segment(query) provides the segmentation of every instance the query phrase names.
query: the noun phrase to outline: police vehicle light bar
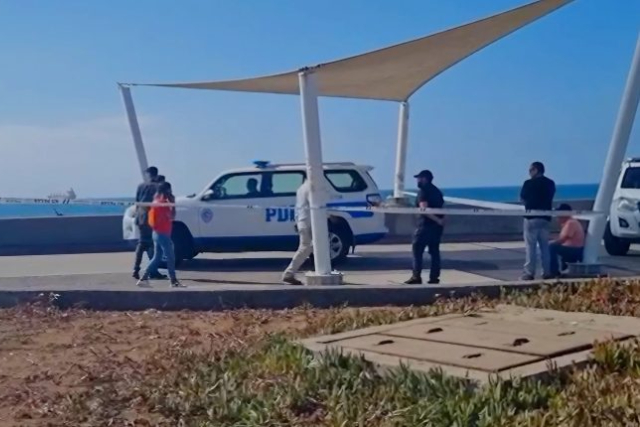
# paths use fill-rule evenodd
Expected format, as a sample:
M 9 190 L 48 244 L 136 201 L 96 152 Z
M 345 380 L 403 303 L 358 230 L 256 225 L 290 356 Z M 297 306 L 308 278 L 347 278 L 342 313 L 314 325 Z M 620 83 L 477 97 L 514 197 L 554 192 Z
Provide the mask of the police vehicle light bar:
M 261 160 L 257 160 L 252 163 L 256 166 L 256 167 L 261 169 L 264 168 L 268 167 L 270 162 L 268 161 Z

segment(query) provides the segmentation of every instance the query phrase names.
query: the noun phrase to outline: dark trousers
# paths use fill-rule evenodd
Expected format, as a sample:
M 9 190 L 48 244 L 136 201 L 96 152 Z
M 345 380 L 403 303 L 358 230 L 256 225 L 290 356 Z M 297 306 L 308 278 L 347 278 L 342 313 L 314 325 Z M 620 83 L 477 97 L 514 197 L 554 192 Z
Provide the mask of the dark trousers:
M 423 259 L 425 248 L 427 248 L 431 258 L 430 280 L 438 280 L 440 276 L 441 268 L 440 246 L 443 230 L 441 226 L 430 226 L 432 227 L 418 228 L 414 234 L 412 246 L 413 256 L 413 277 L 420 278 L 422 274 L 423 266 Z
M 558 275 L 560 271 L 559 259 L 560 260 L 562 269 L 566 268 L 567 263 L 573 263 L 582 261 L 583 257 L 583 247 L 576 247 L 564 246 L 560 244 L 554 243 L 549 245 L 550 259 L 550 271 L 552 275 Z
M 133 268 L 134 272 L 139 272 L 144 252 L 147 253 L 150 261 L 153 257 L 154 253 L 153 231 L 149 225 L 145 224 L 143 225 L 138 225 L 139 233 L 139 239 L 136 247 L 135 256 L 134 266 Z

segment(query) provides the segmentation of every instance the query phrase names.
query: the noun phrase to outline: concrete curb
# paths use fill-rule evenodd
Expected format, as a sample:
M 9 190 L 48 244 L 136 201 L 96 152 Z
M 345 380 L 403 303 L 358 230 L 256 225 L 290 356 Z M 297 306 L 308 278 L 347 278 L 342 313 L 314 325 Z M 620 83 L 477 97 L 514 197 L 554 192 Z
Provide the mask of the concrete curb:
M 478 294 L 493 298 L 499 297 L 502 290 L 525 290 L 536 289 L 544 285 L 554 285 L 550 282 L 503 282 L 505 283 L 450 286 L 409 286 L 403 285 L 373 286 L 305 287 L 295 288 L 284 286 L 274 286 L 268 289 L 208 290 L 138 290 L 126 291 L 94 290 L 0 291 L 0 308 L 7 308 L 48 298 L 49 295 L 56 294 L 55 305 L 62 309 L 78 307 L 91 310 L 136 311 L 151 309 L 171 311 L 183 310 L 206 311 L 219 311 L 237 309 L 285 309 L 308 305 L 319 308 L 326 308 L 343 306 L 360 307 L 429 305 L 442 296 L 463 297 Z

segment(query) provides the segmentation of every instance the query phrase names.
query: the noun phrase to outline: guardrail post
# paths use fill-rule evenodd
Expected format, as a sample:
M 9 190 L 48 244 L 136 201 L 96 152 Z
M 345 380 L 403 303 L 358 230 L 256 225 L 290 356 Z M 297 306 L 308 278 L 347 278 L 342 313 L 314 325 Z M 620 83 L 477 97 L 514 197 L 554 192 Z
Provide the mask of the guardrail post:
M 406 100 L 400 104 L 398 126 L 396 159 L 393 198 L 397 201 L 402 199 L 406 199 L 405 188 L 406 160 L 408 145 L 409 104 Z
M 618 115 L 606 159 L 602 177 L 593 209 L 594 211 L 609 212 L 620 172 L 621 165 L 624 159 L 640 98 L 640 34 L 637 41 L 634 55 L 622 99 Z M 607 216 L 602 216 L 593 218 L 589 223 L 588 232 L 585 246 L 584 259 L 584 264 L 597 264 L 602 239 L 607 222 Z
M 303 132 L 305 147 L 307 174 L 310 187 L 310 211 L 313 241 L 313 248 L 315 267 L 315 273 L 307 275 L 307 285 L 340 285 L 342 277 L 339 273 L 332 273 L 330 254 L 327 210 L 325 196 L 325 183 L 319 122 L 318 101 L 318 91 L 313 70 L 307 69 L 299 72 L 299 82 L 301 99 Z
M 133 141 L 136 152 L 140 170 L 144 181 L 146 177 L 145 172 L 148 167 L 148 162 L 135 109 L 135 108 L 131 94 L 130 87 L 120 84 L 119 86 L 124 104 Z

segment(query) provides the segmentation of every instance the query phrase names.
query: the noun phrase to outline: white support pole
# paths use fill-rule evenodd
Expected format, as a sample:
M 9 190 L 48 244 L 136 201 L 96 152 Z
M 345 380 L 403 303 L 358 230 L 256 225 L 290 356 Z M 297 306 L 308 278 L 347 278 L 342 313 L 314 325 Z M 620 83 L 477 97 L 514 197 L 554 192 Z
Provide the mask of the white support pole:
M 148 167 L 148 162 L 135 109 L 129 86 L 119 85 L 123 100 L 134 145 L 136 152 L 143 180 L 146 179 L 145 172 Z
M 595 211 L 608 212 L 612 202 L 620 170 L 627 148 L 640 97 L 640 35 L 639 35 L 617 118 L 605 163 L 602 179 L 598 191 L 593 210 Z M 590 221 L 585 249 L 584 264 L 596 264 L 603 235 L 607 221 L 606 217 L 597 217 Z
M 405 101 L 400 104 L 398 126 L 396 162 L 393 198 L 398 200 L 406 197 L 404 193 L 405 189 L 405 181 L 406 161 L 408 141 L 409 106 L 408 102 Z
M 326 205 L 326 193 L 324 185 L 325 180 L 323 172 L 323 165 L 318 106 L 318 91 L 313 70 L 304 70 L 299 73 L 299 82 L 301 99 L 303 134 L 304 140 L 307 172 L 310 188 L 310 213 L 313 241 L 312 239 L 315 265 L 315 274 L 308 276 L 308 284 L 333 284 L 332 280 L 329 242 L 328 221 Z

